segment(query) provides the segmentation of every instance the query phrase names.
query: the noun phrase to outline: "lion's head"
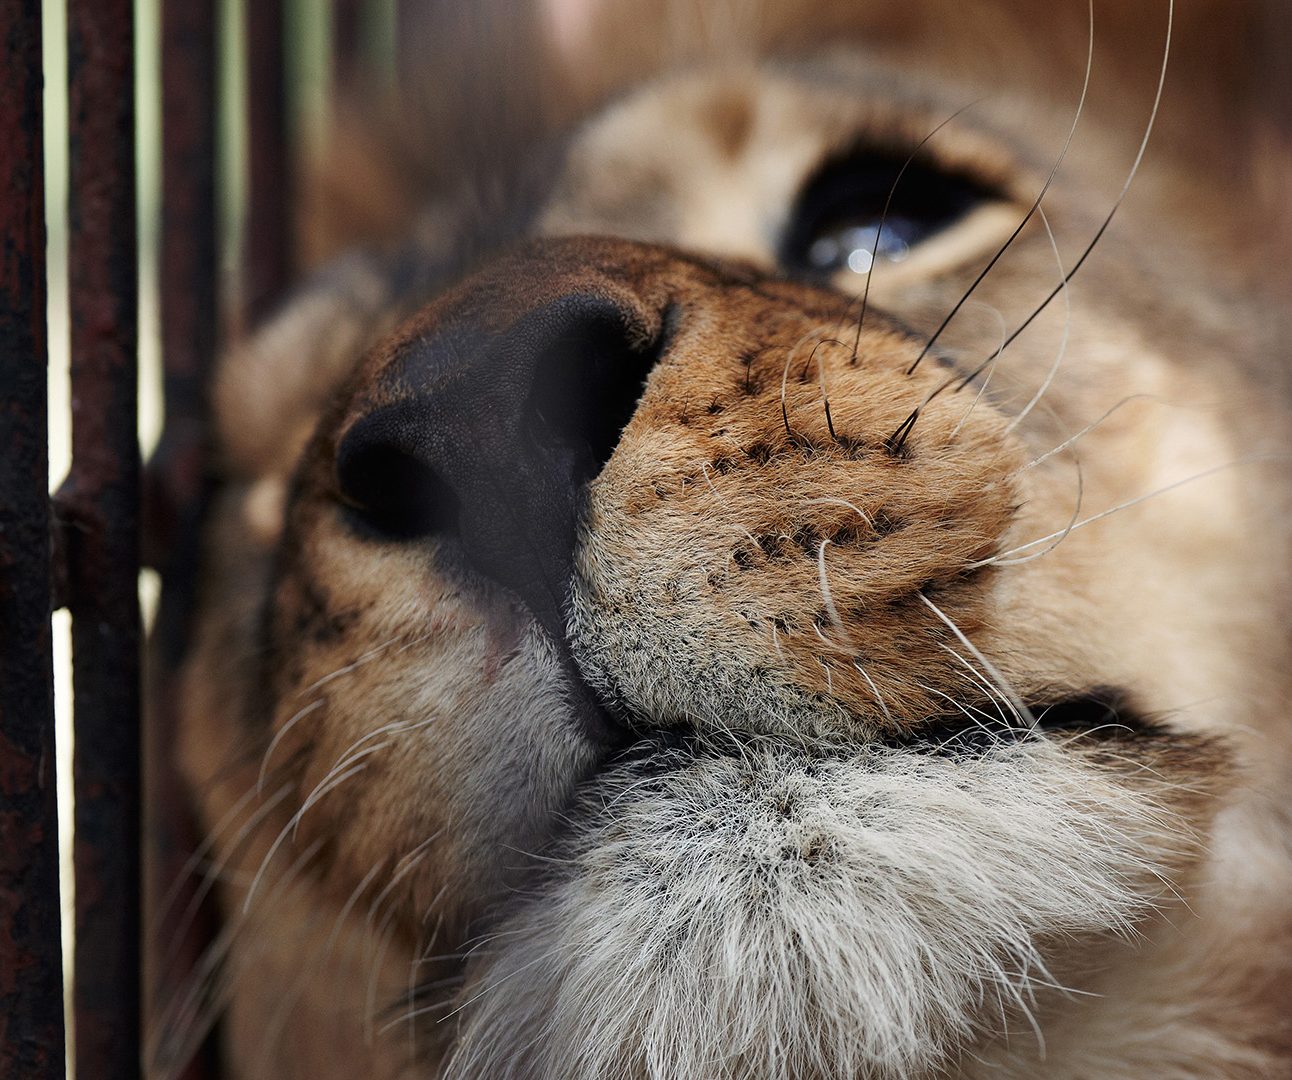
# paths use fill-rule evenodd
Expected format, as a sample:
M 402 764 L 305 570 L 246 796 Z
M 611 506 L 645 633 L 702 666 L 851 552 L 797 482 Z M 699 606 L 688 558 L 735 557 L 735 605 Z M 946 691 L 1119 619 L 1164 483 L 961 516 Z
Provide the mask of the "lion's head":
M 1288 746 L 1285 316 L 1254 274 L 1256 198 L 1239 199 L 1214 141 L 1189 138 L 1215 103 L 1200 86 L 1165 84 L 1158 145 L 1149 141 L 1170 16 L 1166 2 L 1110 12 L 1001 3 L 970 16 L 936 4 L 875 4 L 861 13 L 781 3 L 720 22 L 717 50 L 688 22 L 683 64 L 585 63 L 624 45 L 611 13 L 565 40 L 566 114 L 480 154 L 466 96 L 416 217 L 395 219 L 398 242 L 332 260 L 223 369 L 218 391 L 227 482 L 210 531 L 200 643 L 189 669 L 185 761 L 206 815 L 228 926 L 197 980 L 162 1019 L 163 1053 L 174 1053 L 227 1000 L 229 1049 L 239 1075 L 584 1078 L 1259 1077 L 1292 1067 Z M 1172 24 L 1176 51 L 1196 80 L 1216 14 L 1197 4 Z M 360 138 L 357 202 L 398 198 Z M 478 98 L 507 82 L 495 69 Z

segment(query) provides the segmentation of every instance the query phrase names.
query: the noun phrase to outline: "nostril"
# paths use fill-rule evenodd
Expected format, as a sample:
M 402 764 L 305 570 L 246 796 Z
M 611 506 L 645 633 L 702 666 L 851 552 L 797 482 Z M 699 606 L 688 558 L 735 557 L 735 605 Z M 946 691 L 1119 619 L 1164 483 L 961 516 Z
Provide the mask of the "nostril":
M 423 460 L 406 446 L 398 425 L 391 425 L 389 417 L 379 412 L 356 423 L 345 436 L 338 451 L 336 473 L 339 494 L 354 522 L 386 539 L 405 540 L 456 533 L 461 508 L 459 498 L 452 488 Z
M 584 451 L 579 482 L 590 480 L 605 467 L 634 413 L 652 369 L 667 348 L 674 317 L 673 307 L 665 310 L 659 332 L 649 337 L 618 308 L 590 305 L 564 333 L 547 343 L 536 359 L 532 389 L 525 407 L 527 435 L 541 449 L 562 446 Z

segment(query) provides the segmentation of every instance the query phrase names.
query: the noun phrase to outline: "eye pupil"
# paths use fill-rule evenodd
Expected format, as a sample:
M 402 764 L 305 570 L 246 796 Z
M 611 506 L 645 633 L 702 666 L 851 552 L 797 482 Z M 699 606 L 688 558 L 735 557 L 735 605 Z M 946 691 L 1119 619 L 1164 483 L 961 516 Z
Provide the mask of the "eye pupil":
M 863 147 L 825 163 L 808 179 L 797 199 L 782 238 L 781 261 L 787 269 L 815 277 L 829 277 L 846 270 L 861 276 L 870 273 L 873 263 L 901 263 L 915 247 L 952 226 L 975 207 L 999 196 L 973 178 L 916 161 L 906 164 L 903 154 Z

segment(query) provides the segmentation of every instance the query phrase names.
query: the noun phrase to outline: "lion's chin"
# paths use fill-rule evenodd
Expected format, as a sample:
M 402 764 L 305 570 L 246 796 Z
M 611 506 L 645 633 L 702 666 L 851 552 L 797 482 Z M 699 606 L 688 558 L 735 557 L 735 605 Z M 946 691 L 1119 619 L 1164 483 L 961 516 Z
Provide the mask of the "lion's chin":
M 652 1077 L 910 1077 L 936 1071 L 971 1042 L 1015 1026 L 1063 973 L 1052 964 L 1054 942 L 1094 941 L 1127 931 L 1166 892 L 1172 822 L 1159 804 L 1048 741 L 1032 740 L 969 755 L 878 749 L 823 756 L 779 746 L 746 747 L 741 753 L 701 752 L 665 764 L 655 754 L 623 762 L 594 781 L 579 805 L 571 838 L 536 892 L 509 911 L 473 966 L 461 999 L 462 1035 L 445 1069 L 445 1077 L 546 1077 L 555 1080 Z

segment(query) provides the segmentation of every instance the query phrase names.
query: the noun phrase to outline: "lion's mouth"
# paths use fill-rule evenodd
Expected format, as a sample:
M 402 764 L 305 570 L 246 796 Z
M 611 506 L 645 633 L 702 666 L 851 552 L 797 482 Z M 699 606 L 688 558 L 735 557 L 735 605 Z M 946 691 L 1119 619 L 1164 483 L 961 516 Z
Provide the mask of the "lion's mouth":
M 1052 695 L 1015 704 L 997 699 L 980 699 L 958 703 L 955 711 L 927 716 L 883 733 L 864 747 L 844 738 L 789 739 L 736 729 L 706 730 L 687 724 L 653 724 L 631 716 L 585 687 L 608 730 L 615 732 L 618 744 L 605 760 L 605 770 L 628 767 L 644 774 L 668 772 L 706 758 L 746 756 L 751 748 L 778 747 L 810 761 L 854 756 L 866 750 L 901 751 L 942 756 L 973 756 L 1051 734 L 1081 734 L 1089 738 L 1122 738 L 1150 730 L 1154 726 L 1131 705 L 1126 691 L 1102 685 L 1069 695 Z

